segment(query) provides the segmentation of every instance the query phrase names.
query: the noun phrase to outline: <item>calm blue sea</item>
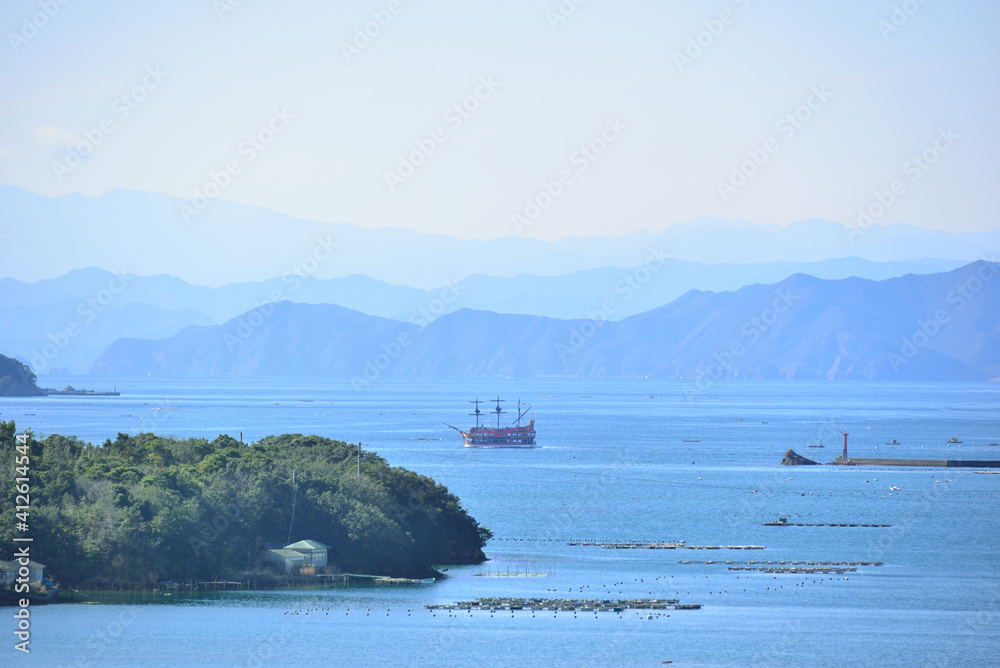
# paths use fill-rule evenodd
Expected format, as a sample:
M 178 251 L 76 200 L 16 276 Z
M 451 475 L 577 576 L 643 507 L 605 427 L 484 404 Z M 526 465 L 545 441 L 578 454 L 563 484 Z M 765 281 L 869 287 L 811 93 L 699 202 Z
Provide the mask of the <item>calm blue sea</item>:
M 119 381 L 122 397 L 0 399 L 0 417 L 41 434 L 66 433 L 97 443 L 120 432 L 215 438 L 221 432 L 249 441 L 284 432 L 314 433 L 364 444 L 393 463 L 433 477 L 459 496 L 472 515 L 497 534 L 486 548 L 491 561 L 481 566 L 447 568 L 447 577 L 431 585 L 367 586 L 308 592 L 226 593 L 160 605 L 66 604 L 32 609 L 31 656 L 14 651 L 10 633 L 0 654 L 4 666 L 332 665 L 337 666 L 660 665 L 667 660 L 678 666 L 996 666 L 1000 659 L 1000 476 L 959 469 L 857 469 L 778 466 L 785 449 L 826 463 L 840 453 L 844 429 L 853 456 L 1000 460 L 1000 410 L 1000 384 L 721 382 L 699 391 L 681 381 L 560 379 L 457 381 L 380 381 L 359 394 L 343 383 L 214 379 Z M 487 596 L 622 598 L 679 598 L 703 609 L 658 615 L 639 614 L 428 612 L 423 606 Z M 532 403 L 540 447 L 533 450 L 469 450 L 445 423 L 468 426 L 469 400 L 499 395 L 510 409 L 518 399 Z M 883 561 L 842 575 L 803 575 L 732 571 L 725 565 L 680 564 L 681 560 Z M 766 550 L 612 550 L 567 544 L 574 541 L 684 541 L 693 545 L 765 545 Z M 761 527 L 781 513 L 798 522 L 891 523 L 891 528 Z M 111 389 L 106 378 L 47 378 L 44 385 Z

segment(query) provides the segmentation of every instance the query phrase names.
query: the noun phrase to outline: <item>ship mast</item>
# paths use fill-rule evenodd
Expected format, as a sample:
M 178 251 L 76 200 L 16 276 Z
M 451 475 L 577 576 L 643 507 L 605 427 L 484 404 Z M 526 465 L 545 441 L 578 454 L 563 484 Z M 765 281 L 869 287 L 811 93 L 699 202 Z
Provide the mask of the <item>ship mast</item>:
M 531 405 L 526 403 L 524 404 L 528 407 L 523 411 L 521 411 L 520 407 L 522 403 L 519 398 L 518 403 L 518 416 L 515 424 L 517 428 L 520 428 L 520 420 L 528 411 L 531 407 Z
M 496 406 L 495 410 L 497 417 L 497 429 L 499 430 L 501 429 L 500 424 L 500 417 L 503 412 L 499 404 L 504 401 L 498 397 L 494 401 L 496 402 Z
M 468 415 L 475 416 L 476 420 L 476 428 L 480 427 L 479 426 L 479 422 L 481 413 L 479 406 L 480 402 L 477 397 L 474 402 L 469 402 L 475 404 L 475 412 Z

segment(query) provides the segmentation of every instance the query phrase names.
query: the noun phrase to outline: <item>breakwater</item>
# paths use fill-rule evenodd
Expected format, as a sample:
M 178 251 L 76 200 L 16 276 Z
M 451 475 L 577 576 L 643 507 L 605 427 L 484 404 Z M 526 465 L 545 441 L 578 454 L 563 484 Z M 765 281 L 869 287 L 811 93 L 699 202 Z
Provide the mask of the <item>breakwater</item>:
M 826 465 L 855 466 L 905 467 L 961 468 L 1000 468 L 1000 460 L 950 460 L 928 459 L 886 458 L 857 458 L 842 456 L 837 456 L 833 462 L 830 462 Z M 808 465 L 820 465 L 820 463 L 805 458 L 790 449 L 785 452 L 781 465 L 797 466 Z
M 1000 460 L 943 460 L 921 459 L 873 458 L 845 458 L 839 455 L 832 463 L 837 465 L 854 466 L 885 466 L 959 468 L 1000 468 Z

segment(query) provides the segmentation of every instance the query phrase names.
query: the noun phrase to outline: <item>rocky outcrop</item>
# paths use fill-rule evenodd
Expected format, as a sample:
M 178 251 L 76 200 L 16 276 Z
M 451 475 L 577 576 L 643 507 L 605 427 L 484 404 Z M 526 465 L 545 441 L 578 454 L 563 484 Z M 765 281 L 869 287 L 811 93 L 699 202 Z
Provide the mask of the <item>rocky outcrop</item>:
M 794 449 L 787 449 L 781 462 L 782 465 L 819 465 L 819 463 L 804 457 L 794 452 Z

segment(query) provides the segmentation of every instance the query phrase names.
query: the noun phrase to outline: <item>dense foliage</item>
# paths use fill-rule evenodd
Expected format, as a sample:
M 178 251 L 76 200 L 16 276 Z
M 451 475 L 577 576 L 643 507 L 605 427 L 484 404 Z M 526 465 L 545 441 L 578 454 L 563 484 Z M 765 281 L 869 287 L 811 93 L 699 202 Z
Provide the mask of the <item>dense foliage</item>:
M 213 441 L 202 439 L 177 440 L 149 434 L 121 435 L 99 447 L 60 434 L 30 441 L 32 553 L 65 584 L 145 583 L 209 578 L 258 571 L 265 543 L 285 543 L 292 518 L 292 471 L 296 471 L 297 490 L 291 540 L 313 539 L 330 545 L 329 561 L 344 572 L 415 576 L 428 575 L 433 564 L 476 563 L 485 559 L 481 549 L 490 533 L 466 513 L 455 496 L 433 480 L 387 463 L 371 453 L 365 453 L 357 476 L 357 446 L 316 436 L 274 435 L 248 446 L 224 434 Z M 9 483 L 1 493 L 6 500 L 0 520 L 0 558 L 9 559 L 15 531 L 14 422 L 0 422 L 0 467 Z
M 30 368 L 17 360 L 0 354 L 0 396 L 33 396 L 42 395 L 43 391 L 37 387 L 35 375 Z

